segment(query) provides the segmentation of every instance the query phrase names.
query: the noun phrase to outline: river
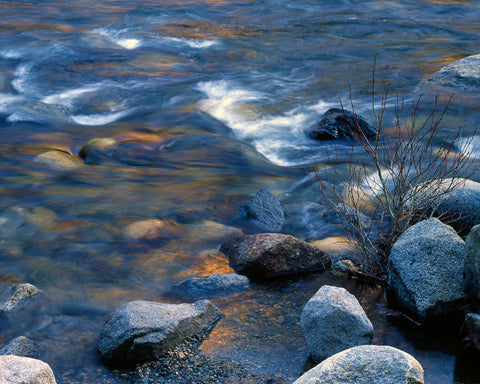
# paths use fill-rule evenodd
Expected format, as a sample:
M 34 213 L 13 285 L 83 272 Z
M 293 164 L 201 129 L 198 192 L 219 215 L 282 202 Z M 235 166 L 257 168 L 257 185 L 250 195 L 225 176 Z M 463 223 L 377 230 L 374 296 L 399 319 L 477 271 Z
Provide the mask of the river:
M 360 114 L 372 122 L 372 78 L 375 77 L 377 102 L 389 87 L 385 126 L 393 125 L 392 106 L 396 96 L 408 104 L 422 95 L 427 113 L 436 95 L 443 104 L 453 91 L 434 87 L 428 81 L 435 72 L 451 62 L 478 53 L 480 37 L 480 5 L 478 1 L 454 0 L 359 1 L 355 0 L 255 0 L 73 1 L 44 0 L 40 1 L 0 1 L 0 282 L 30 282 L 48 293 L 47 315 L 39 322 L 35 314 L 0 329 L 1 343 L 28 332 L 44 347 L 43 359 L 53 367 L 58 383 L 122 382 L 120 378 L 100 364 L 94 347 L 107 312 L 128 301 L 141 299 L 174 302 L 191 299 L 172 294 L 172 288 L 187 278 L 230 270 L 224 257 L 216 252 L 220 244 L 239 232 L 234 216 L 238 207 L 264 186 L 279 196 L 286 193 L 298 199 L 298 211 L 283 230 L 303 239 L 318 240 L 339 234 L 337 229 L 313 215 L 319 197 L 301 192 L 312 187 L 307 173 L 326 160 L 344 162 L 347 144 L 314 142 L 305 132 L 331 107 L 354 105 Z M 274 375 L 288 384 L 300 375 L 309 353 L 298 322 L 303 305 L 323 283 L 341 284 L 328 276 L 320 275 L 282 283 L 256 284 L 247 292 L 212 299 L 226 315 L 202 347 L 203 353 L 235 360 L 257 374 Z M 428 383 L 471 383 L 461 368 L 449 341 L 428 341 L 400 330 L 387 320 L 377 302 L 378 288 L 361 287 L 349 282 L 341 282 L 363 299 L 377 329 L 374 342 L 397 346 L 414 355 L 425 368 Z M 467 138 L 478 125 L 478 95 L 456 94 L 439 139 L 448 137 L 460 127 Z M 38 159 L 43 152 L 60 151 L 78 159 L 83 147 L 94 139 L 106 146 L 114 142 L 118 149 L 109 157 L 95 157 L 77 167 L 57 168 Z M 164 220 L 169 234 L 157 241 L 133 241 L 127 238 L 129 224 L 152 219 Z

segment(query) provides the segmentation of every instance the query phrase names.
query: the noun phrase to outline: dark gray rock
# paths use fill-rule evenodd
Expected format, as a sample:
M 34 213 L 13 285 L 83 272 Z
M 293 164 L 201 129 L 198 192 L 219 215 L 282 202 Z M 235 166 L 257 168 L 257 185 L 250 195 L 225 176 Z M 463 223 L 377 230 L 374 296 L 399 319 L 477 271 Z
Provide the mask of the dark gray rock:
M 5 346 L 0 349 L 0 355 L 15 355 L 25 357 L 39 357 L 40 346 L 31 340 L 24 336 L 20 336 L 10 341 L 6 346 Z
M 230 264 L 237 273 L 243 274 L 252 279 L 259 279 L 292 274 L 323 271 L 330 268 L 332 262 L 328 254 L 317 247 L 288 235 L 264 233 L 266 234 L 248 235 L 242 236 L 225 243 L 221 246 L 220 251 L 229 257 Z
M 422 321 L 435 316 L 448 314 L 457 311 L 464 301 L 463 276 L 465 253 L 465 245 L 463 241 L 451 227 L 442 223 L 436 217 L 415 224 L 403 233 L 392 248 L 387 267 L 389 288 L 401 305 L 410 310 Z
M 35 297 L 44 296 L 44 292 L 40 290 L 33 285 L 28 283 L 22 284 L 15 284 L 5 287 L 0 292 L 0 312 L 8 313 L 20 308 L 30 302 Z
M 48 364 L 42 361 L 26 357 L 22 357 L 14 355 L 0 355 L 0 383 L 11 384 L 56 384 L 56 381 L 53 372 Z
M 188 280 L 182 283 L 179 287 L 180 290 L 192 296 L 206 294 L 217 294 L 229 293 L 248 289 L 250 284 L 249 279 L 245 276 L 234 273 L 227 274 L 217 273 L 206 277 L 194 278 Z
M 191 304 L 180 304 L 176 305 L 145 301 L 135 301 L 127 303 L 110 314 L 101 333 L 98 344 L 98 349 L 105 361 L 113 365 L 125 366 L 156 359 L 168 353 L 170 349 L 183 342 L 188 338 L 211 329 L 223 315 L 218 308 L 207 300 L 201 300 Z
M 296 380 L 293 384 L 393 384 L 424 384 L 424 370 L 415 358 L 405 352 L 389 346 L 364 345 L 354 347 L 338 353 L 325 360 Z
M 470 342 L 478 353 L 480 353 L 480 315 L 473 313 L 469 313 L 465 315 L 465 320 L 463 328 L 466 337 L 467 338 L 463 341 Z
M 366 138 L 371 139 L 375 137 L 377 133 L 374 127 L 373 127 L 362 117 L 351 112 L 336 108 L 331 108 L 323 116 L 320 122 L 309 130 L 308 133 L 310 137 L 316 140 L 328 140 L 346 137 L 361 137 L 364 135 Z
M 370 321 L 362 308 L 356 298 L 343 288 L 324 285 L 318 291 L 307 303 L 304 308 L 301 317 L 301 325 L 310 349 L 310 353 L 313 360 L 319 362 L 337 353 L 349 348 L 359 345 L 370 344 L 372 340 L 374 330 Z
M 471 230 L 465 241 L 465 251 L 466 249 L 464 267 L 464 288 L 466 296 L 469 300 L 480 300 L 480 225 L 476 225 Z
M 284 210 L 279 201 L 271 192 L 266 189 L 262 189 L 255 194 L 249 201 L 239 208 L 237 214 L 242 218 L 253 221 L 255 224 L 263 230 L 270 232 L 277 232 L 281 230 L 284 224 Z
M 470 92 L 477 92 L 480 88 L 480 54 L 469 56 L 448 65 L 437 72 L 432 76 L 431 81 L 438 85 L 459 89 Z

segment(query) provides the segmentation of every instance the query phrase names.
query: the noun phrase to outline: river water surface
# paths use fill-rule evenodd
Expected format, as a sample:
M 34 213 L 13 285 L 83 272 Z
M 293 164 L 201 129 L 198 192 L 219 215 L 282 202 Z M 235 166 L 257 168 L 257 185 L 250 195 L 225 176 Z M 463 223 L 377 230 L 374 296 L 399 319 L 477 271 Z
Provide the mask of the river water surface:
M 1 343 L 26 333 L 43 346 L 43 359 L 51 365 L 59 383 L 120 382 L 121 378 L 100 365 L 94 346 L 107 312 L 135 298 L 171 302 L 194 300 L 172 292 L 173 287 L 188 278 L 229 271 L 227 260 L 216 251 L 221 243 L 244 230 L 234 217 L 239 206 L 264 186 L 283 198 L 290 211 L 284 231 L 309 240 L 320 240 L 340 233 L 325 219 L 307 173 L 330 157 L 342 164 L 348 144 L 315 143 L 305 133 L 328 108 L 353 102 L 358 112 L 371 121 L 373 62 L 377 56 L 375 75 L 378 98 L 389 85 L 392 93 L 409 102 L 423 94 L 426 111 L 437 94 L 443 103 L 454 90 L 434 88 L 428 80 L 436 71 L 453 61 L 480 52 L 480 5 L 478 1 L 447 0 L 369 1 L 257 0 L 73 1 L 0 1 L 0 283 L 30 282 L 48 293 L 44 313 L 9 320 L 0 331 Z M 363 287 L 322 275 L 271 285 L 253 285 L 249 291 L 212 299 L 226 315 L 202 347 L 204 353 L 232 359 L 258 374 L 275 376 L 288 384 L 300 375 L 309 353 L 298 322 L 303 305 L 323 283 L 347 285 L 363 302 L 376 327 L 375 343 L 393 345 L 411 353 L 424 365 L 428 383 L 476 382 L 461 369 L 450 341 L 428 341 L 399 330 L 386 320 L 377 288 Z M 443 139 L 460 127 L 467 138 L 479 125 L 478 95 L 457 93 L 442 130 Z M 166 234 L 154 240 L 140 240 L 133 223 L 160 219 Z M 53 166 L 38 156 L 52 150 L 73 157 L 63 166 Z M 85 153 L 82 148 L 94 138 L 105 151 Z M 386 126 L 394 123 L 387 109 Z

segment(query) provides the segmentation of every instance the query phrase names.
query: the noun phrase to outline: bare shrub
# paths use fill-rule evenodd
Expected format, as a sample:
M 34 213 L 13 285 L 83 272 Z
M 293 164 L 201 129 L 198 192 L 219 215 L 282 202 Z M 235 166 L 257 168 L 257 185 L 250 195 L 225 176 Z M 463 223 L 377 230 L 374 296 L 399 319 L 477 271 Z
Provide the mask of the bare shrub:
M 473 162 L 466 153 L 455 152 L 454 149 L 460 141 L 460 130 L 447 141 L 439 142 L 439 133 L 442 127 L 442 121 L 451 102 L 452 96 L 443 108 L 439 108 L 437 97 L 427 117 L 420 118 L 421 96 L 415 101 L 407 105 L 397 97 L 394 104 L 394 126 L 388 133 L 384 128 L 384 119 L 387 108 L 388 90 L 382 98 L 379 111 L 375 110 L 375 83 L 373 82 L 373 111 L 377 135 L 374 140 L 370 140 L 356 127 L 351 127 L 351 133 L 354 138 L 346 172 L 330 157 L 332 168 L 328 170 L 315 166 L 314 173 L 317 190 L 322 199 L 336 214 L 346 236 L 357 248 L 363 264 L 363 273 L 381 278 L 385 275 L 386 265 L 392 245 L 405 230 L 417 221 L 437 215 L 436 210 L 442 197 L 460 186 L 474 171 Z M 357 115 L 350 94 L 352 112 Z M 448 221 L 448 212 L 444 218 Z

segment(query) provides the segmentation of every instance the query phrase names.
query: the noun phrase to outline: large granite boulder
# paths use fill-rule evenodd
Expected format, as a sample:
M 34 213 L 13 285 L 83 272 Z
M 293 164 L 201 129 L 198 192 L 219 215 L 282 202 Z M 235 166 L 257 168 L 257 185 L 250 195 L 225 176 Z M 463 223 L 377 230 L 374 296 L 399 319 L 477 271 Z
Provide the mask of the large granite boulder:
M 201 300 L 191 304 L 168 304 L 145 301 L 131 301 L 118 308 L 110 314 L 101 333 L 98 344 L 98 350 L 106 362 L 118 366 L 126 366 L 156 359 L 168 353 L 170 349 L 182 343 L 188 338 L 212 329 L 214 325 L 222 316 L 220 310 L 213 304 L 207 300 Z
M 31 357 L 35 358 L 38 357 L 40 348 L 38 344 L 28 338 L 24 336 L 20 336 L 10 341 L 6 346 L 0 348 L 0 355 L 15 355 L 25 357 Z
M 262 189 L 255 194 L 250 200 L 239 208 L 237 213 L 241 218 L 249 220 L 264 231 L 273 232 L 277 232 L 281 230 L 284 224 L 284 211 L 282 206 L 279 201 L 271 192 L 266 189 Z
M 194 278 L 184 281 L 178 288 L 185 293 L 194 296 L 199 296 L 208 294 L 215 295 L 235 292 L 248 289 L 250 284 L 249 280 L 246 276 L 233 273 L 216 273 L 206 277 Z
M 301 317 L 301 325 L 310 349 L 310 353 L 313 360 L 319 362 L 339 352 L 354 346 L 366 344 L 370 344 L 372 340 L 374 330 L 372 325 L 356 298 L 343 288 L 324 285 L 318 291 L 307 303 L 304 308 Z
M 337 108 L 331 108 L 323 116 L 320 122 L 309 130 L 308 133 L 310 137 L 316 140 L 327 140 L 345 137 L 362 137 L 363 135 L 370 140 L 376 136 L 377 132 L 364 118 L 351 112 Z
M 56 384 L 56 381 L 53 372 L 48 364 L 42 361 L 26 357 L 22 357 L 14 355 L 0 355 L 0 383 L 11 384 Z
M 464 268 L 464 289 L 467 298 L 474 301 L 476 300 L 480 300 L 480 225 L 476 225 L 471 230 L 465 241 L 465 251 L 466 249 Z
M 338 353 L 325 360 L 296 380 L 293 384 L 393 384 L 424 384 L 424 373 L 423 369 L 416 359 L 404 352 L 393 347 L 385 346 L 364 345 L 354 347 Z
M 221 246 L 220 251 L 229 257 L 229 261 L 232 268 L 238 273 L 243 274 L 252 279 L 259 279 L 291 274 L 323 271 L 330 268 L 332 262 L 328 254 L 317 247 L 288 235 L 264 233 L 265 234 L 249 235 L 242 236 L 225 243 Z
M 387 267 L 389 289 L 401 305 L 411 311 L 421 321 L 440 315 L 445 315 L 456 311 L 464 301 L 463 276 L 465 253 L 465 243 L 450 226 L 444 224 L 434 217 L 415 224 L 403 233 L 392 248 Z
M 452 63 L 441 69 L 432 76 L 431 81 L 439 85 L 459 89 L 470 92 L 477 92 L 480 88 L 480 54 L 469 56 Z

